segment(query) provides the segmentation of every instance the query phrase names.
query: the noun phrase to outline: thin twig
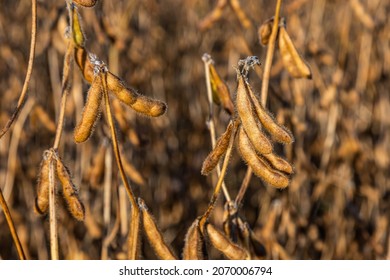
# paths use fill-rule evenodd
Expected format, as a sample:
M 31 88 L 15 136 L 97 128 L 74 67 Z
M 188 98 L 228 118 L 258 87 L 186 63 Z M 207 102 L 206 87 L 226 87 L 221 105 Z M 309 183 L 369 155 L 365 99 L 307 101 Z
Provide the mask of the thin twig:
M 281 5 L 282 0 L 278 0 L 277 4 L 276 5 L 276 9 L 274 19 L 271 36 L 270 37 L 267 52 L 264 68 L 262 84 L 261 93 L 261 102 L 263 106 L 265 106 L 267 101 L 268 92 L 270 75 L 272 63 L 275 47 L 276 39 L 278 31 Z
M 138 220 L 139 214 L 140 216 L 139 209 L 135 197 L 128 181 L 125 174 L 123 166 L 119 149 L 117 137 L 115 128 L 114 121 L 111 110 L 107 84 L 107 76 L 105 71 L 102 74 L 103 91 L 106 109 L 107 116 L 107 120 L 111 131 L 112 143 L 113 148 L 116 160 L 121 177 L 129 198 L 131 205 L 131 219 L 134 221 Z M 137 223 L 131 223 L 137 228 L 130 228 L 128 244 L 129 244 L 128 253 L 128 257 L 131 259 L 135 259 L 137 255 L 138 232 L 139 232 L 138 228 L 139 224 Z
M 65 113 L 67 97 L 69 92 L 70 92 L 70 84 L 69 79 L 72 66 L 73 58 L 72 60 L 74 49 L 74 48 L 73 44 L 71 40 L 69 40 L 64 60 L 63 73 L 62 88 L 62 92 L 60 112 L 59 114 L 57 127 L 56 134 L 53 146 L 53 149 L 57 150 L 59 146 L 62 133 L 64 124 Z
M 22 260 L 26 260 L 26 257 L 20 241 L 17 232 L 15 228 L 12 217 L 6 202 L 3 195 L 1 188 L 0 189 L 0 204 L 3 211 L 9 228 L 16 248 L 18 253 L 19 259 Z
M 252 168 L 248 166 L 247 169 L 246 173 L 241 185 L 238 193 L 236 197 L 234 205 L 237 207 L 240 207 L 241 203 L 242 200 L 246 192 L 253 173 L 252 170 Z
M 50 238 L 50 242 L 51 260 L 59 260 L 58 245 L 58 234 L 57 221 L 56 212 L 55 197 L 56 193 L 55 186 L 54 165 L 55 161 L 53 157 L 55 152 L 51 148 L 49 156 L 49 189 L 49 216 Z
M 35 54 L 37 26 L 37 0 L 32 0 L 32 13 L 31 36 L 30 49 L 28 65 L 24 83 L 23 86 L 22 91 L 19 98 L 18 103 L 12 115 L 0 133 L 0 139 L 6 134 L 9 129 L 18 116 L 21 109 L 24 104 L 27 97 L 27 91 L 33 68 Z
M 205 54 L 203 57 L 203 60 L 205 68 L 205 75 L 207 91 L 207 95 L 209 104 L 209 113 L 208 126 L 210 133 L 211 141 L 212 145 L 212 149 L 214 149 L 216 144 L 216 139 L 215 124 L 213 118 L 213 105 L 212 94 L 210 77 L 209 66 L 210 62 L 211 64 L 211 59 L 208 59 L 208 55 Z M 222 185 L 222 189 L 225 197 L 228 202 L 230 202 L 231 198 L 227 189 L 225 182 L 223 180 Z M 216 167 L 218 177 L 222 176 L 221 175 L 221 170 L 219 162 Z

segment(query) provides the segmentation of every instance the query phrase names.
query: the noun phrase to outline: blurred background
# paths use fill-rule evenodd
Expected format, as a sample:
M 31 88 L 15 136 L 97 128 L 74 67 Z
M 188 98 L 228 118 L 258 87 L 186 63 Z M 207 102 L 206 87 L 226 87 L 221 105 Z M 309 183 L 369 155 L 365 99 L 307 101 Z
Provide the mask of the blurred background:
M 239 211 L 266 249 L 266 259 L 390 259 L 390 143 L 390 95 L 390 0 L 354 0 L 348 1 L 326 0 L 284 0 L 281 13 L 287 23 L 287 30 L 298 50 L 309 64 L 313 74 L 312 80 L 293 79 L 284 68 L 277 48 L 273 62 L 267 107 L 279 122 L 291 130 L 297 140 L 290 146 L 275 145 L 275 150 L 293 164 L 294 171 L 289 188 L 277 190 L 253 176 Z M 264 63 L 267 48 L 260 44 L 257 33 L 259 26 L 274 15 L 276 1 L 254 0 L 240 0 L 241 7 L 249 21 L 246 25 L 227 4 L 218 20 L 208 24 L 205 20 L 217 5 L 217 1 L 175 0 L 152 0 L 106 1 L 102 0 L 93 8 L 79 8 L 87 40 L 86 48 L 108 63 L 108 68 L 141 93 L 164 101 L 169 105 L 165 116 L 151 119 L 140 115 L 112 99 L 126 172 L 136 195 L 144 199 L 173 250 L 181 257 L 186 232 L 195 219 L 205 211 L 217 179 L 215 172 L 207 177 L 200 175 L 202 162 L 211 150 L 210 134 L 207 125 L 209 111 L 202 54 L 209 53 L 213 59 L 217 70 L 226 82 L 233 98 L 236 85 L 235 66 L 239 60 L 254 54 Z M 66 46 L 65 33 L 68 18 L 64 1 L 38 1 L 38 34 L 35 64 L 29 88 L 29 98 L 14 126 L 0 141 L 0 185 L 7 200 L 27 257 L 31 259 L 48 259 L 48 219 L 33 212 L 37 177 L 43 152 L 53 145 L 61 93 L 62 64 Z M 76 145 L 73 141 L 73 129 L 80 118 L 88 86 L 76 65 L 72 74 L 72 86 L 67 105 L 65 126 L 59 153 L 72 174 L 86 209 L 86 222 L 76 222 L 68 212 L 62 198 L 58 196 L 58 216 L 60 257 L 66 259 L 121 259 L 125 257 L 128 214 L 117 211 L 129 207 L 110 145 L 109 131 L 104 116 L 98 121 L 92 136 L 86 143 Z M 27 66 L 31 25 L 31 2 L 3 0 L 0 11 L 0 123 L 2 128 L 12 113 L 22 87 Z M 225 180 L 230 194 L 235 199 L 247 167 L 234 150 Z M 4 215 L 0 214 L 0 259 L 18 259 Z M 215 106 L 214 117 L 218 137 L 225 129 L 231 117 L 220 108 Z M 225 198 L 221 195 L 210 222 L 222 229 Z M 249 81 L 257 93 L 261 87 L 261 68 L 250 72 Z M 156 259 L 145 237 L 141 248 L 143 259 Z M 216 259 L 224 257 L 210 248 L 210 257 Z

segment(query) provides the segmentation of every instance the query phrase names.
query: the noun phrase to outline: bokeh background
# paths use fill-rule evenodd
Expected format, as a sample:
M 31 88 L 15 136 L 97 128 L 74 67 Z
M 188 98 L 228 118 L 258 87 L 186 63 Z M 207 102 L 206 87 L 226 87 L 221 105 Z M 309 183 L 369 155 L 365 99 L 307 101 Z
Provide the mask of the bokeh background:
M 298 50 L 310 65 L 313 73 L 312 80 L 294 79 L 284 70 L 278 49 L 274 58 L 267 106 L 277 119 L 292 131 L 297 140 L 290 146 L 275 145 L 277 152 L 293 163 L 295 172 L 287 189 L 276 190 L 253 175 L 240 212 L 267 250 L 266 259 L 390 259 L 390 172 L 390 95 L 390 0 L 358 0 L 348 1 L 326 0 L 284 0 L 281 14 L 287 20 L 287 30 Z M 86 48 L 108 63 L 109 69 L 143 94 L 165 101 L 168 105 L 168 113 L 156 119 L 144 117 L 117 102 L 113 103 L 126 170 L 136 195 L 144 199 L 173 250 L 180 256 L 186 232 L 194 220 L 205 211 L 217 178 L 215 174 L 205 177 L 200 174 L 201 164 L 211 149 L 210 137 L 207 122 L 209 112 L 202 55 L 209 52 L 217 70 L 228 85 L 233 97 L 236 85 L 235 66 L 239 59 L 256 54 L 264 63 L 266 48 L 259 43 L 256 29 L 273 15 L 276 1 L 254 0 L 241 0 L 241 7 L 252 24 L 246 28 L 229 6 L 223 9 L 221 18 L 206 28 L 199 28 L 202 21 L 215 7 L 218 1 L 174 0 L 101 1 L 90 9 L 80 8 L 85 33 L 88 39 Z M 7 200 L 26 254 L 31 259 L 48 259 L 48 219 L 33 213 L 37 176 L 43 152 L 53 144 L 60 100 L 63 57 L 66 47 L 65 32 L 67 24 L 65 1 L 38 1 L 38 38 L 35 63 L 29 90 L 29 98 L 12 130 L 0 140 L 0 185 Z M 102 116 L 88 142 L 76 145 L 73 141 L 73 129 L 80 117 L 88 86 L 74 66 L 71 92 L 68 99 L 64 132 L 59 152 L 72 174 L 86 208 L 85 223 L 76 222 L 68 213 L 62 199 L 58 195 L 58 218 L 61 259 L 124 259 L 128 217 L 125 210 L 118 216 L 118 209 L 129 209 L 127 198 L 122 186 L 110 145 L 108 128 Z M 28 59 L 31 24 L 31 2 L 2 0 L 0 11 L 0 125 L 4 126 L 16 104 L 24 79 Z M 225 181 L 232 197 L 236 196 L 246 171 L 246 166 L 234 150 Z M 0 216 L 0 259 L 18 259 L 3 212 Z M 230 117 L 221 108 L 215 107 L 214 116 L 218 136 L 225 130 Z M 210 222 L 222 229 L 225 199 L 221 195 Z M 250 74 L 250 83 L 258 93 L 261 86 L 261 72 L 259 68 Z M 142 257 L 149 260 L 157 258 L 145 238 L 142 247 Z M 224 258 L 210 247 L 210 258 Z

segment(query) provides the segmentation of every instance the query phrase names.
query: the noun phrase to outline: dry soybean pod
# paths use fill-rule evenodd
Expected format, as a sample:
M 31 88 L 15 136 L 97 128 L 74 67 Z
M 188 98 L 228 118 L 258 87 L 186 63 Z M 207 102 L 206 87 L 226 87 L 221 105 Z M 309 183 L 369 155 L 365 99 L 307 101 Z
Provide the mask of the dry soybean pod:
M 37 191 L 37 195 L 35 203 L 35 208 L 36 212 L 42 215 L 46 213 L 48 209 L 49 203 L 49 164 L 51 159 L 52 159 L 49 154 L 50 153 L 49 151 L 45 151 L 43 155 L 43 158 L 40 165 L 40 169 L 38 178 Z
M 84 33 L 82 29 L 81 18 L 77 10 L 77 8 L 75 5 L 71 5 L 72 15 L 72 31 L 73 41 L 77 48 L 83 48 L 85 44 L 85 37 Z
M 79 198 L 78 194 L 78 190 L 73 183 L 68 169 L 62 162 L 60 158 L 57 158 L 56 162 L 57 162 L 56 168 L 57 176 L 61 183 L 63 190 L 63 196 L 67 205 L 69 210 L 73 217 L 79 221 L 83 221 L 85 217 L 85 210 L 83 205 Z
M 272 17 L 266 21 L 259 27 L 258 31 L 258 35 L 260 43 L 265 46 L 268 45 L 269 40 L 271 36 L 273 23 L 274 18 Z
M 291 75 L 295 78 L 306 78 L 311 79 L 311 70 L 307 63 L 303 59 L 299 54 L 294 45 L 284 26 L 279 26 L 279 47 L 283 62 L 286 68 Z
M 283 188 L 287 187 L 289 183 L 289 179 L 283 174 L 277 171 L 272 169 L 267 163 L 265 163 L 263 159 L 257 155 L 245 131 L 241 127 L 238 132 L 238 136 L 237 140 L 238 144 L 238 149 L 241 156 L 253 170 L 254 174 L 261 178 L 266 182 L 277 188 Z
M 75 57 L 75 60 L 81 71 L 85 80 L 89 83 L 92 83 L 93 80 L 95 75 L 94 74 L 94 66 L 91 61 L 91 57 L 93 57 L 93 55 L 89 53 L 83 48 L 76 48 L 74 53 Z
M 223 104 L 222 105 L 225 110 L 229 115 L 233 115 L 234 111 L 234 107 L 230 94 L 229 90 L 226 84 L 220 77 L 213 64 L 214 63 L 209 63 L 210 80 L 212 89 L 213 97 L 214 102 L 219 105 L 219 104 Z
M 245 81 L 245 86 L 246 88 L 255 110 L 258 118 L 265 129 L 278 141 L 286 144 L 290 144 L 294 141 L 294 137 L 292 136 L 291 132 L 282 126 L 275 122 L 275 121 L 271 114 L 262 106 L 253 92 L 250 85 Z
M 264 154 L 271 153 L 273 148 L 271 143 L 269 140 L 261 130 L 257 121 L 257 117 L 253 110 L 252 103 L 248 95 L 245 78 L 240 74 L 238 74 L 238 84 L 236 98 L 236 102 L 238 114 L 240 117 L 243 126 L 257 152 Z
M 288 174 L 292 174 L 293 173 L 293 169 L 290 163 L 289 163 L 285 160 L 282 158 L 278 156 L 273 153 L 268 154 L 262 155 L 270 164 L 271 166 L 277 170 L 281 171 Z
M 121 101 L 136 111 L 145 115 L 152 117 L 157 117 L 165 113 L 167 106 L 164 102 L 158 100 L 152 99 L 143 95 L 138 94 L 135 90 L 128 87 L 122 82 L 120 78 L 109 72 L 107 74 L 107 83 L 109 90 L 113 92 L 116 97 Z
M 234 127 L 233 122 L 230 122 L 226 130 L 220 137 L 217 141 L 215 147 L 210 153 L 204 161 L 203 164 L 201 172 L 202 175 L 208 175 L 216 166 L 219 162 L 220 159 L 226 151 L 228 147 L 229 142 L 232 135 L 233 127 Z
M 235 244 L 221 232 L 215 228 L 215 227 L 210 224 L 206 225 L 207 236 L 211 243 L 216 249 L 224 254 L 228 259 L 235 260 L 247 260 L 250 258 L 249 254 L 246 250 Z
M 165 260 L 175 260 L 177 259 L 171 250 L 166 244 L 164 240 L 163 236 L 160 230 L 159 230 L 155 221 L 144 202 L 141 198 L 138 198 L 138 204 L 140 209 L 142 213 L 142 223 L 147 237 L 151 246 L 153 247 L 154 251 L 159 258 Z
M 199 226 L 199 219 L 196 219 L 191 226 L 188 231 L 185 238 L 185 243 L 183 251 L 183 259 L 186 260 L 201 260 L 205 259 L 204 256 L 204 252 L 203 248 L 204 244 L 204 239 L 201 233 Z
M 97 0 L 74 0 L 72 1 L 79 5 L 85 7 L 92 7 L 96 4 Z
M 94 125 L 99 117 L 100 113 L 100 108 L 103 96 L 101 76 L 96 74 L 89 90 L 88 91 L 86 104 L 85 104 L 81 119 L 74 131 L 74 139 L 76 143 L 80 143 L 85 141 L 91 136 L 93 129 Z

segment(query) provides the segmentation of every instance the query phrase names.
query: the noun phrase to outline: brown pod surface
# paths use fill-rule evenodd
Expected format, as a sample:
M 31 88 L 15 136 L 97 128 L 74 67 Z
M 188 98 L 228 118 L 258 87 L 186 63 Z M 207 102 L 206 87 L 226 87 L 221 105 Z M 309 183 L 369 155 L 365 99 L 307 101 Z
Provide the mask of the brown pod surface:
M 217 141 L 216 144 L 214 148 L 207 157 L 204 161 L 203 164 L 201 172 L 202 175 L 207 175 L 215 168 L 223 154 L 225 154 L 226 151 L 228 147 L 230 139 L 232 135 L 234 124 L 233 126 L 233 122 L 230 122 L 226 130 L 220 137 Z
M 204 240 L 199 227 L 199 219 L 196 219 L 191 226 L 188 231 L 185 238 L 185 243 L 183 251 L 183 259 L 186 260 L 201 260 L 205 259 L 204 256 L 203 252 Z
M 41 214 L 41 215 L 46 213 L 48 209 L 49 203 L 49 167 L 50 161 L 49 157 L 46 156 L 46 151 L 45 153 L 42 160 L 40 165 L 40 169 L 38 178 L 37 191 L 37 195 L 35 203 L 35 209 L 37 213 Z
M 237 89 L 236 100 L 237 110 L 244 128 L 257 152 L 264 154 L 271 153 L 273 148 L 271 143 L 269 140 L 261 130 L 257 121 L 257 117 L 253 110 L 252 103 L 248 95 L 247 91 L 246 82 L 243 76 L 239 74 L 238 81 L 238 85 Z
M 83 48 L 85 44 L 85 37 L 84 33 L 82 29 L 81 18 L 78 12 L 76 7 L 72 5 L 71 7 L 72 11 L 72 31 L 73 41 L 76 46 L 76 47 Z
M 74 131 L 74 139 L 76 143 L 80 143 L 86 141 L 91 135 L 93 131 L 94 124 L 95 124 L 100 114 L 100 108 L 103 95 L 102 86 L 102 81 L 100 75 L 96 75 L 93 81 L 89 90 L 88 91 L 86 104 L 85 104 L 81 119 Z
M 231 115 L 234 113 L 234 107 L 230 94 L 229 90 L 226 84 L 220 77 L 213 64 L 209 62 L 210 79 L 212 90 L 213 97 L 213 101 L 217 104 L 222 104 L 223 107 L 226 112 Z
M 269 44 L 268 43 L 272 32 L 273 20 L 273 18 L 272 18 L 268 20 L 261 25 L 258 30 L 258 35 L 260 43 L 265 46 Z
M 177 259 L 171 250 L 166 244 L 164 240 L 163 236 L 161 232 L 158 228 L 155 220 L 142 199 L 138 198 L 138 204 L 142 214 L 142 223 L 144 228 L 144 232 L 148 239 L 151 246 L 153 247 L 154 251 L 159 258 L 165 260 L 175 260 Z
M 211 224 L 207 224 L 206 227 L 207 232 L 207 236 L 209 239 L 211 243 L 216 249 L 224 254 L 228 259 L 235 260 L 248 260 L 250 257 L 248 252 L 236 244 L 235 244 L 227 237 L 213 226 Z
M 85 80 L 89 83 L 92 83 L 93 80 L 95 75 L 94 74 L 94 67 L 89 58 L 89 53 L 83 48 L 76 48 L 74 54 L 75 56 L 75 60 L 81 71 Z
M 279 27 L 279 47 L 282 58 L 284 65 L 290 74 L 295 78 L 306 78 L 311 79 L 311 70 L 307 63 L 303 59 L 299 54 L 294 45 L 284 26 Z
M 277 170 L 281 171 L 288 174 L 292 174 L 293 173 L 293 169 L 290 163 L 278 156 L 273 153 L 268 154 L 262 155 L 270 164 L 271 166 Z
M 260 103 L 257 98 L 254 94 L 249 84 L 245 83 L 245 87 L 246 87 L 258 118 L 265 129 L 279 142 L 287 144 L 291 144 L 294 140 L 294 138 L 289 130 L 278 124 L 272 116 L 271 113 L 266 110 Z
M 73 0 L 73 2 L 81 6 L 86 7 L 92 7 L 96 4 L 97 0 Z
M 63 196 L 68 206 L 68 208 L 73 217 L 79 221 L 83 221 L 85 217 L 85 210 L 84 206 L 80 200 L 78 194 L 78 190 L 73 183 L 70 175 L 69 171 L 58 157 L 57 162 L 56 168 L 57 176 L 61 183 L 63 190 Z
M 271 168 L 261 157 L 257 155 L 251 143 L 249 138 L 244 130 L 240 128 L 238 134 L 238 139 L 237 137 L 238 145 L 238 150 L 241 156 L 253 170 L 254 174 L 261 178 L 266 182 L 277 188 L 284 188 L 288 186 L 289 182 L 289 178 L 282 173 Z
M 138 94 L 134 89 L 128 87 L 122 82 L 120 78 L 109 72 L 107 74 L 107 82 L 109 90 L 111 90 L 118 99 L 136 111 L 145 115 L 152 117 L 156 117 L 160 116 L 166 112 L 167 106 L 164 102 L 158 100 L 152 99 L 143 95 Z

